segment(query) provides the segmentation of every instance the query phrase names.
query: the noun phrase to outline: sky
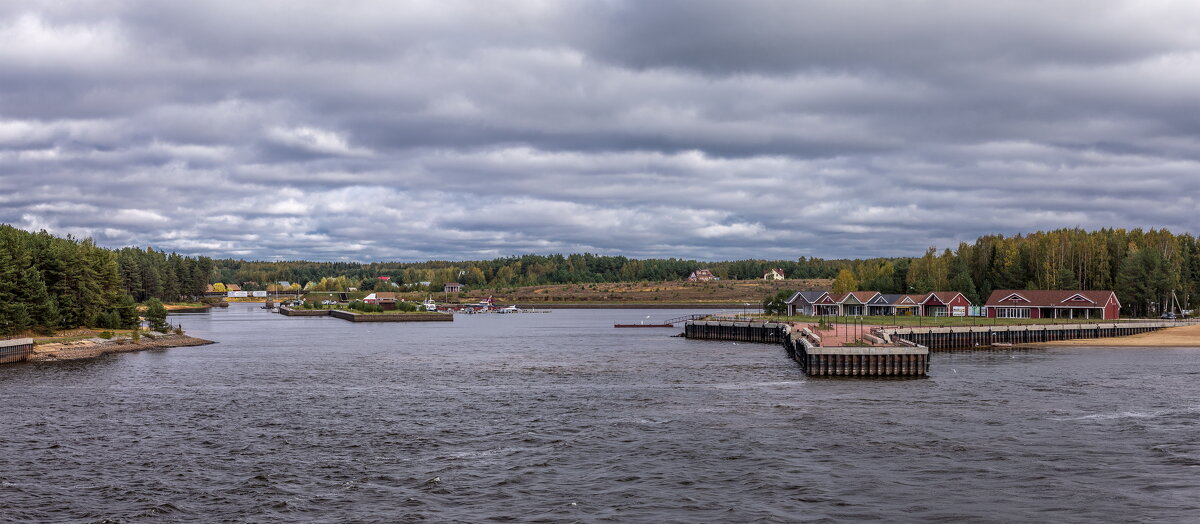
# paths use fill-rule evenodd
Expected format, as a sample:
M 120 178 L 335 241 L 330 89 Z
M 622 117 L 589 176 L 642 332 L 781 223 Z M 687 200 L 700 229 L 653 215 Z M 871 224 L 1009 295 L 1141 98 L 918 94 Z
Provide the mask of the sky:
M 983 236 L 1075 227 L 1167 228 L 1178 233 L 1200 231 L 1200 3 L 1192 1 L 700 1 L 696 0 L 317 2 L 291 0 L 174 2 L 124 0 L 63 2 L 8 0 L 0 4 L 0 224 L 93 238 L 107 248 L 131 245 L 216 257 L 369 261 L 470 260 L 534 253 L 589 253 L 710 260 L 913 256 Z

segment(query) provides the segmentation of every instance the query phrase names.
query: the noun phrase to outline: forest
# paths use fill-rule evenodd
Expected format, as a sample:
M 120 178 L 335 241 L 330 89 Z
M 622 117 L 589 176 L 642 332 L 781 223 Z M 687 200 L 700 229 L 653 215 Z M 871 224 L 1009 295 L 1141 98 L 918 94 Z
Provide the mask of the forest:
M 1173 291 L 1182 305 L 1189 303 L 1200 287 L 1200 245 L 1192 234 L 1176 235 L 1167 230 L 1109 229 L 1090 231 L 1075 228 L 1010 236 L 988 235 L 950 249 L 929 248 L 922 256 L 849 260 L 830 260 L 802 257 L 796 260 L 748 260 L 710 262 L 681 259 L 639 259 L 591 254 L 511 256 L 484 261 L 391 263 L 258 262 L 216 259 L 214 281 L 264 286 L 277 281 L 299 282 L 311 289 L 339 289 L 348 284 L 365 290 L 374 289 L 382 275 L 400 286 L 429 281 L 429 289 L 440 290 L 444 282 L 458 282 L 475 289 L 554 284 L 682 280 L 697 268 L 707 268 L 723 280 L 759 279 L 768 268 L 783 268 L 788 279 L 835 278 L 834 291 L 862 289 L 893 293 L 921 293 L 938 290 L 960 291 L 980 306 L 994 289 L 1113 289 L 1119 294 L 1125 315 L 1142 316 L 1157 313 Z
M 138 324 L 137 302 L 153 299 L 173 301 L 202 294 L 212 271 L 212 261 L 208 259 L 165 254 L 157 251 L 127 248 L 115 251 L 96 246 L 91 239 L 60 238 L 45 232 L 30 233 L 7 225 L 0 225 L 0 337 L 27 332 L 49 333 L 55 330 L 84 326 L 106 328 L 132 328 Z
M 695 269 L 706 268 L 725 280 L 759 279 L 768 268 L 782 268 L 789 279 L 834 279 L 833 291 L 870 290 L 888 293 L 921 293 L 938 290 L 960 291 L 979 306 L 994 289 L 1111 289 L 1117 291 L 1126 316 L 1156 315 L 1174 294 L 1186 309 L 1200 287 L 1200 242 L 1190 234 L 1174 234 L 1167 230 L 1065 229 L 1011 236 L 988 235 L 952 248 L 930 248 L 920 257 L 827 260 L 802 257 L 795 260 L 748 260 L 710 262 L 682 259 L 639 259 L 591 254 L 513 256 L 481 261 L 446 261 L 361 263 L 292 261 L 270 262 L 206 258 L 131 247 L 114 250 L 99 247 L 90 239 L 60 238 L 43 231 L 35 233 L 0 224 L 0 335 L 84 326 L 113 328 L 130 327 L 137 323 L 137 303 L 155 299 L 167 302 L 196 299 L 209 283 L 238 283 L 246 290 L 265 289 L 281 280 L 299 284 L 311 290 L 373 289 L 385 282 L 422 289 L 440 290 L 443 283 L 455 281 L 473 289 L 555 284 L 683 280 Z

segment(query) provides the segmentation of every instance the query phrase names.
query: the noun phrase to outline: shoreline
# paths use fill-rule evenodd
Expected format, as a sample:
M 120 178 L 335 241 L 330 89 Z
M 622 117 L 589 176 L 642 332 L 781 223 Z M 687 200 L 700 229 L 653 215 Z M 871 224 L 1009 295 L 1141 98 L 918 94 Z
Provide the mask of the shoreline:
M 162 334 L 150 339 L 144 335 L 136 344 L 127 338 L 106 340 L 96 338 L 62 343 L 48 343 L 35 346 L 33 352 L 25 361 L 29 362 L 47 362 L 77 360 L 95 358 L 108 354 L 132 352 L 154 349 L 165 349 L 179 347 L 188 347 L 215 344 L 216 342 L 186 335 Z
M 1200 324 L 1166 328 L 1156 331 L 1121 337 L 1080 339 L 1046 342 L 1019 343 L 1019 347 L 1078 347 L 1082 346 L 1101 347 L 1137 347 L 1148 348 L 1171 347 L 1200 347 Z

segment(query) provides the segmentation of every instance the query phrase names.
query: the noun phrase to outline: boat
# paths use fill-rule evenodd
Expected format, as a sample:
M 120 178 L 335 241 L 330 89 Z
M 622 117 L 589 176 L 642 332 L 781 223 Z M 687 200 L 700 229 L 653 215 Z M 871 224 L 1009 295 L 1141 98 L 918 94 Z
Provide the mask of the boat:
M 501 313 L 518 313 L 522 311 L 514 305 L 510 305 L 510 306 L 500 309 L 496 312 Z
M 431 297 L 428 297 L 422 304 L 424 310 L 430 312 L 434 312 L 438 311 L 437 304 L 433 301 Z

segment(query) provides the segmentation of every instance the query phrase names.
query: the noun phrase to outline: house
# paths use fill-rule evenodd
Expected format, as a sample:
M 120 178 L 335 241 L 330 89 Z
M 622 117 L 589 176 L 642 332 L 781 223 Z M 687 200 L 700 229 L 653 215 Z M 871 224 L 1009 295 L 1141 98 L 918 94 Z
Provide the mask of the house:
M 994 290 L 985 304 L 986 315 L 990 318 L 1080 318 L 1104 320 L 1114 320 L 1119 318 L 1120 303 L 1114 291 L 1054 290 Z
M 835 316 L 841 314 L 841 301 L 844 300 L 846 294 L 833 294 L 827 293 L 812 304 L 813 315 L 818 316 Z
M 821 291 L 802 291 L 795 293 L 785 301 L 788 316 L 801 315 L 812 316 L 816 315 L 815 310 L 813 306 L 825 296 L 829 292 Z
M 920 300 L 915 300 L 920 306 L 919 314 L 923 316 L 967 316 L 972 303 L 961 293 L 952 291 L 935 291 L 922 296 Z
M 689 276 L 686 280 L 689 282 L 702 282 L 721 280 L 713 274 L 709 269 L 697 269 L 689 275 Z
M 785 280 L 784 271 L 780 268 L 774 268 L 768 270 L 764 273 L 763 280 Z
M 392 310 L 396 309 L 397 297 L 396 292 L 376 292 L 376 303 L 386 310 Z
M 443 293 L 457 293 L 462 291 L 462 284 L 455 282 L 444 283 Z
M 227 292 L 235 292 L 242 291 L 242 289 L 239 285 L 230 283 L 231 284 L 226 284 L 226 288 Z
M 376 292 L 368 295 L 362 299 L 363 303 L 380 305 L 384 310 L 391 310 L 396 308 L 396 302 L 397 300 L 396 293 L 392 292 Z
M 863 316 L 867 314 L 867 303 L 881 293 L 874 291 L 855 291 L 844 294 L 839 301 L 840 310 L 840 314 L 846 316 Z
M 897 314 L 896 306 L 900 303 L 900 300 L 906 295 L 898 294 L 886 294 L 878 293 L 866 302 L 868 316 L 891 316 Z

